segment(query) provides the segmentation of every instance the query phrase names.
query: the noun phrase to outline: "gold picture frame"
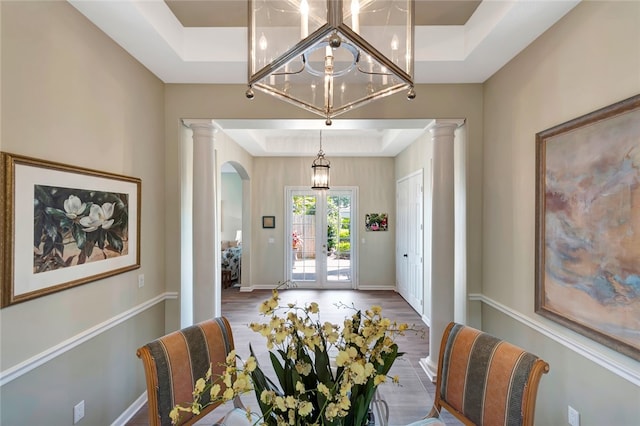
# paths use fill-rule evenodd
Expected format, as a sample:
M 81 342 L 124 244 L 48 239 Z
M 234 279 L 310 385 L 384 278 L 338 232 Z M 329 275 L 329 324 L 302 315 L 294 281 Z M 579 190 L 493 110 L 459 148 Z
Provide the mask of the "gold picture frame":
M 563 325 L 629 357 L 640 360 L 640 262 L 640 98 L 640 94 L 630 98 L 538 133 L 536 137 L 536 240 L 535 263 L 535 312 Z
M 0 254 L 0 277 L 2 281 L 0 288 L 0 307 L 5 307 L 134 269 L 140 268 L 140 237 L 141 179 L 7 153 L 0 152 L 0 175 L 3 179 L 0 194 L 0 224 L 2 231 Z

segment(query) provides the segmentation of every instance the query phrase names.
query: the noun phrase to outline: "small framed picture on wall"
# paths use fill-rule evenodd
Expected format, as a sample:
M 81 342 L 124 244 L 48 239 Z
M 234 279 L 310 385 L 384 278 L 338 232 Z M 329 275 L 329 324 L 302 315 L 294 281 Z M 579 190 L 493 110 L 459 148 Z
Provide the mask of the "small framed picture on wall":
M 275 216 L 263 216 L 262 219 L 262 227 L 265 228 L 275 228 Z

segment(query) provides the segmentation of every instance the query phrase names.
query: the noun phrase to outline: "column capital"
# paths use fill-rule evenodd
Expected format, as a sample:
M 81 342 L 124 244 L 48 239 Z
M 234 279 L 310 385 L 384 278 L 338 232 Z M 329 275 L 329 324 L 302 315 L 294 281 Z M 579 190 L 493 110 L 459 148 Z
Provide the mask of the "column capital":
M 212 138 L 218 130 L 214 123 L 212 119 L 182 119 L 183 125 L 191 129 L 194 133 L 198 133 L 199 135 L 208 136 Z
M 435 119 L 428 128 L 428 129 L 434 137 L 439 136 L 449 136 L 452 138 L 451 140 L 453 143 L 453 137 L 454 131 L 465 123 L 465 119 Z

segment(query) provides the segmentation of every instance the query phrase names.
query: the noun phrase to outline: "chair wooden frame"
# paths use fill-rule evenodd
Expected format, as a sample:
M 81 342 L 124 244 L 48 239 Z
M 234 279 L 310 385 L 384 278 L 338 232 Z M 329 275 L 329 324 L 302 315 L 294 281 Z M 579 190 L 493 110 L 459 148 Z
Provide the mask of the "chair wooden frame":
M 548 363 L 534 355 L 512 344 L 470 327 L 451 322 L 444 331 L 440 347 L 436 385 L 436 394 L 433 407 L 427 417 L 438 417 L 443 407 L 464 424 L 481 426 L 514 425 L 533 426 L 537 392 L 541 376 L 549 371 Z

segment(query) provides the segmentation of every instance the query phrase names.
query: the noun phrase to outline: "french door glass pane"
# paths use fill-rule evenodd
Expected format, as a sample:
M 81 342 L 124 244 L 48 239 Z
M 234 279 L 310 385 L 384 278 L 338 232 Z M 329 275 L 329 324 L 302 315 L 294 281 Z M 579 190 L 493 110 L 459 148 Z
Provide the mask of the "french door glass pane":
M 317 281 L 316 248 L 316 220 L 317 200 L 316 196 L 310 195 L 294 195 L 292 199 L 292 234 L 291 239 L 292 257 L 292 272 L 291 276 L 293 281 Z
M 349 281 L 351 277 L 351 198 L 350 193 L 346 193 L 342 195 L 328 195 L 327 200 L 327 281 Z

